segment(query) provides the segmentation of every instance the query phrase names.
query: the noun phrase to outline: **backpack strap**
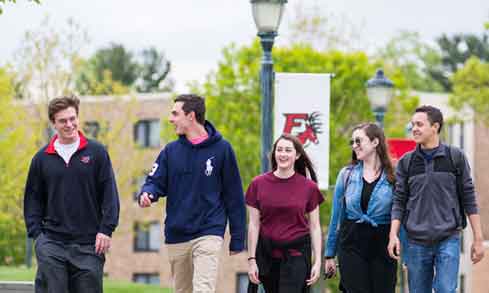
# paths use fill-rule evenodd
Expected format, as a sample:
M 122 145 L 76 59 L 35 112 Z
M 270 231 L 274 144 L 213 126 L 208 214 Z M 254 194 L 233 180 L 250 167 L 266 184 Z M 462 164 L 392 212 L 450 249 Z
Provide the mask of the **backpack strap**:
M 407 176 L 405 176 L 404 188 L 406 193 L 406 201 L 409 196 L 410 192 L 409 189 L 409 179 L 411 176 L 411 167 L 412 167 L 415 156 L 415 151 L 411 151 L 404 156 L 406 156 L 407 164 L 406 172 Z
M 403 206 L 406 206 L 406 204 L 409 198 L 410 194 L 409 183 L 409 179 L 411 176 L 411 168 L 413 164 L 414 159 L 416 155 L 416 153 L 415 155 L 416 149 L 405 154 L 405 158 L 402 158 L 406 160 L 407 160 L 406 177 L 405 175 L 404 181 L 404 185 L 405 195 L 406 195 L 403 202 Z M 404 216 L 402 220 L 401 218 L 401 223 L 404 223 L 405 218 Z
M 461 221 L 459 224 L 463 230 L 467 225 L 467 219 L 465 215 L 463 204 L 463 198 L 464 194 L 463 187 L 463 175 L 464 169 L 460 166 L 462 161 L 462 152 L 458 149 L 452 146 L 448 146 L 448 156 L 451 167 L 454 174 L 456 178 L 456 183 L 457 197 L 459 204 L 460 213 Z

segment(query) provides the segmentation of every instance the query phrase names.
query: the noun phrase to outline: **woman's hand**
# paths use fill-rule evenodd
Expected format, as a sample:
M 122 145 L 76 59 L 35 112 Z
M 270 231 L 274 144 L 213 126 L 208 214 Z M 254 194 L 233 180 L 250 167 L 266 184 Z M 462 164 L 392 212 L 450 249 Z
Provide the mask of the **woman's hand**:
M 319 279 L 320 275 L 320 269 L 321 265 L 320 261 L 314 264 L 311 269 L 310 278 L 307 280 L 306 281 L 307 285 L 310 286 L 316 282 Z
M 258 267 L 256 263 L 255 259 L 250 259 L 248 262 L 248 275 L 251 282 L 255 284 L 260 284 L 260 281 L 258 277 Z
M 336 263 L 334 258 L 330 258 L 325 260 L 325 264 L 324 269 L 326 278 L 331 278 L 335 276 L 336 274 Z

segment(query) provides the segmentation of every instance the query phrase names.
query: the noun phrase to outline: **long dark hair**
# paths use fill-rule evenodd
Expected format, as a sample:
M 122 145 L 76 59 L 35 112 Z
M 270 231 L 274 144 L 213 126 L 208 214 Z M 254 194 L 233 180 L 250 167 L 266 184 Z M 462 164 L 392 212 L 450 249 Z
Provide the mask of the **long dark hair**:
M 377 138 L 379 143 L 376 147 L 376 152 L 380 159 L 381 163 L 381 168 L 385 170 L 388 181 L 392 184 L 394 184 L 395 180 L 394 170 L 391 159 L 389 154 L 388 147 L 383 130 L 375 123 L 363 123 L 354 127 L 352 133 L 356 130 L 360 129 L 364 131 L 366 135 L 371 141 Z M 351 164 L 357 164 L 359 161 L 354 150 L 352 148 L 352 155 Z
M 275 153 L 277 146 L 278 142 L 282 139 L 287 140 L 292 142 L 296 152 L 300 155 L 298 159 L 295 160 L 294 166 L 294 170 L 303 176 L 308 177 L 307 174 L 308 172 L 310 179 L 317 183 L 317 177 L 312 163 L 310 159 L 306 153 L 303 146 L 299 140 L 294 136 L 290 134 L 284 133 L 274 142 L 271 154 L 270 155 L 270 159 L 273 172 L 277 169 L 277 162 L 275 157 Z

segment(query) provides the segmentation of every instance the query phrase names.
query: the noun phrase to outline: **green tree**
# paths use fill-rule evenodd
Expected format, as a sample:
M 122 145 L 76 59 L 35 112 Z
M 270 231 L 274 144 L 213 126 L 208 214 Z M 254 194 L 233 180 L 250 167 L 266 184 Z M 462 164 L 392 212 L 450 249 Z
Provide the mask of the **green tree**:
M 385 67 L 393 69 L 399 70 L 406 82 L 405 87 L 420 91 L 432 91 L 439 92 L 445 90 L 443 86 L 429 74 L 440 66 L 442 57 L 438 50 L 420 39 L 419 33 L 406 31 L 401 31 L 398 35 L 389 40 L 385 46 L 376 52 L 374 58 L 383 62 Z
M 206 82 L 195 90 L 202 92 L 207 98 L 208 117 L 218 126 L 223 135 L 231 141 L 236 148 L 245 185 L 259 172 L 260 122 L 260 102 L 259 75 L 261 51 L 260 45 L 258 41 L 249 46 L 238 47 L 231 45 L 223 50 L 223 58 L 219 63 L 217 71 L 209 75 Z M 330 169 L 332 176 L 330 183 L 334 183 L 334 176 L 348 160 L 351 151 L 347 146 L 349 131 L 356 123 L 373 119 L 365 89 L 365 82 L 373 75 L 374 69 L 378 67 L 379 63 L 370 64 L 366 55 L 360 52 L 352 53 L 343 53 L 338 51 L 320 52 L 304 45 L 294 45 L 288 48 L 275 48 L 273 55 L 276 72 L 335 73 L 331 84 L 330 141 L 345 147 L 331 148 Z M 392 103 L 396 104 L 407 85 L 399 71 L 395 76 L 395 83 L 401 87 Z M 388 114 L 395 117 L 393 112 L 411 110 L 412 106 L 407 102 L 399 107 L 392 107 Z M 403 130 L 407 120 L 398 122 L 397 129 Z M 412 102 L 413 98 L 406 96 L 402 98 Z
M 0 241 L 0 265 L 13 264 L 20 264 L 23 260 L 25 249 L 25 230 L 23 218 L 23 189 L 30 160 L 35 150 L 35 138 L 32 134 L 30 128 L 33 124 L 27 115 L 25 109 L 18 103 L 13 100 L 14 91 L 12 86 L 13 82 L 5 69 L 0 68 L 0 154 L 0 199 Z
M 465 65 L 454 74 L 451 80 L 453 83 L 453 93 L 450 97 L 449 102 L 452 107 L 458 111 L 461 117 L 464 117 L 464 110 L 469 109 L 475 112 L 477 119 L 484 122 L 489 126 L 489 63 L 482 61 L 476 57 L 471 57 L 465 64 Z
M 464 65 L 467 60 L 473 56 L 477 57 L 483 61 L 489 61 L 489 37 L 486 31 L 481 36 L 474 34 L 466 34 L 464 33 L 451 36 L 444 34 L 436 40 L 442 54 L 442 60 L 441 65 L 437 68 L 433 68 L 430 72 L 431 77 L 442 84 L 446 91 L 451 91 L 452 88 L 451 77 L 458 69 Z
M 97 50 L 93 56 L 87 61 L 83 63 L 76 81 L 77 90 L 82 94 L 112 94 L 110 87 L 102 86 L 105 91 L 100 92 L 100 85 L 109 84 L 114 84 L 114 88 L 120 87 L 130 88 L 134 83 L 138 77 L 139 65 L 136 61 L 132 53 L 126 49 L 123 45 L 113 43 L 107 47 Z
M 107 70 L 112 73 L 112 79 L 121 83 L 126 86 L 131 86 L 137 78 L 138 65 L 134 58 L 133 54 L 122 45 L 113 43 L 109 47 L 100 49 L 96 52 L 92 59 L 95 66 L 95 72 L 99 80 L 102 80 L 104 72 Z
M 3 12 L 3 5 L 7 3 L 16 3 L 16 0 L 0 0 L 0 16 Z M 34 2 L 38 4 L 40 4 L 40 0 L 29 0 L 30 2 Z
M 95 54 L 87 60 L 82 60 L 80 64 L 76 79 L 76 88 L 79 93 L 83 95 L 109 95 L 113 94 L 117 95 L 129 93 L 132 90 L 143 93 L 171 91 L 174 85 L 169 76 L 171 68 L 171 64 L 164 54 L 153 47 L 143 50 L 139 55 L 135 55 L 120 44 L 112 44 L 108 47 L 97 50 Z
M 82 51 L 88 42 L 88 36 L 85 30 L 76 22 L 72 19 L 68 19 L 65 26 L 61 29 L 56 28 L 51 24 L 50 17 L 46 16 L 37 29 L 26 32 L 19 49 L 14 56 L 12 65 L 12 69 L 15 73 L 17 87 L 16 98 L 31 100 L 41 100 L 46 101 L 50 98 L 74 91 L 74 75 L 80 62 L 80 56 Z
M 92 60 L 80 60 L 80 64 L 76 79 L 76 90 L 82 95 L 120 95 L 129 93 L 129 87 L 125 86 L 119 81 L 115 81 L 112 77 L 112 73 L 109 69 L 105 69 L 102 73 L 101 77 L 98 77 L 96 73 L 95 64 Z
M 46 17 L 37 29 L 31 31 L 27 31 L 19 49 L 15 55 L 11 67 L 14 77 L 15 98 L 30 104 L 35 110 L 31 113 L 38 121 L 32 131 L 37 140 L 36 144 L 40 146 L 46 142 L 46 130 L 49 126 L 46 110 L 48 100 L 54 97 L 73 92 L 74 88 L 74 81 L 73 77 L 80 60 L 81 51 L 88 42 L 88 36 L 81 26 L 72 19 L 67 19 L 67 25 L 61 29 L 57 29 L 51 25 L 50 18 Z
M 136 90 L 143 93 L 167 91 L 171 91 L 173 88 L 173 83 L 167 79 L 171 69 L 171 63 L 165 56 L 163 52 L 159 52 L 156 48 L 152 47 L 142 51 L 141 56 L 140 70 L 139 77 L 137 81 Z M 163 81 L 169 81 L 165 86 Z

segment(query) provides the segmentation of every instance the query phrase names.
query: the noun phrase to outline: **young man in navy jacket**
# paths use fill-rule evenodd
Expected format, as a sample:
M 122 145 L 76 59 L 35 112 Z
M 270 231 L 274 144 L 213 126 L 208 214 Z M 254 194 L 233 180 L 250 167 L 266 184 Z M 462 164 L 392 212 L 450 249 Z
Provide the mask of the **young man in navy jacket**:
M 234 152 L 231 146 L 205 117 L 205 98 L 191 94 L 177 96 L 169 118 L 179 138 L 175 141 L 168 143 L 159 155 L 142 188 L 139 200 L 140 207 L 148 207 L 161 197 L 166 196 L 165 240 L 176 292 L 180 293 L 203 292 L 215 292 L 218 263 L 226 225 L 229 220 L 231 238 L 229 250 L 232 255 L 244 250 L 246 214 L 241 180 Z
M 104 255 L 110 247 L 112 233 L 118 224 L 119 210 L 119 202 L 118 193 L 109 155 L 102 145 L 85 137 L 78 129 L 79 99 L 73 96 L 51 99 L 48 108 L 48 115 L 56 133 L 48 145 L 43 147 L 32 159 L 25 190 L 24 203 L 24 214 L 28 236 L 35 239 L 35 248 L 38 266 L 35 282 L 35 293 L 53 293 L 68 292 L 72 293 L 103 292 L 102 282 L 105 259 Z

